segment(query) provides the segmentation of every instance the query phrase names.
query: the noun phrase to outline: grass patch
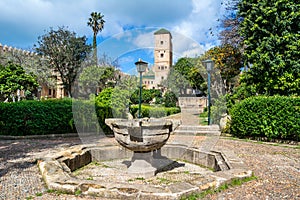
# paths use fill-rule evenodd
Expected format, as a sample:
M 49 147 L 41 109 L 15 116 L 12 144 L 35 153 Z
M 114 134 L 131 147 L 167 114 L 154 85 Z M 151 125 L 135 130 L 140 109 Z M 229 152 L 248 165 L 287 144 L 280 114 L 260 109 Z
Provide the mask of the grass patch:
M 75 191 L 75 195 L 78 196 L 82 194 L 82 191 L 78 189 L 78 190 Z
M 208 112 L 203 112 L 199 114 L 199 124 L 204 126 L 207 125 L 208 125 Z
M 142 177 L 137 177 L 133 179 L 129 179 L 126 181 L 131 182 L 136 181 L 136 180 L 140 181 L 144 181 L 146 179 Z
M 164 178 L 158 178 L 160 184 L 170 184 L 172 181 L 168 179 Z
M 237 179 L 237 178 L 232 179 L 229 183 L 225 183 L 220 186 L 221 187 L 216 188 L 212 188 L 199 193 L 195 193 L 188 196 L 185 196 L 180 199 L 182 200 L 195 200 L 203 198 L 207 196 L 207 195 L 211 195 L 219 193 L 228 189 L 229 188 L 239 186 L 246 182 L 252 181 L 253 180 L 257 180 L 257 177 L 253 175 L 252 176 L 241 179 Z
M 47 192 L 48 193 L 59 195 L 68 194 L 73 194 L 71 193 L 66 191 L 58 190 L 48 189 Z
M 35 194 L 38 198 L 39 197 L 43 195 L 44 194 L 40 192 Z

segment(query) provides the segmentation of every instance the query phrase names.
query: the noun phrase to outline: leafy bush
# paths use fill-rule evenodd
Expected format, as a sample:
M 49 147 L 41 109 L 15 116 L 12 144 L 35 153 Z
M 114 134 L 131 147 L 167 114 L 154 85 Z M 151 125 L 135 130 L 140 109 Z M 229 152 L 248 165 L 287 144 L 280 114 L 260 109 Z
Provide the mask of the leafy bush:
M 158 118 L 167 116 L 178 113 L 180 112 L 180 108 L 176 107 L 172 107 L 168 108 L 164 107 L 156 107 L 152 106 L 142 105 L 141 109 L 141 113 L 142 117 L 151 117 Z M 138 105 L 134 105 L 130 107 L 130 112 L 132 115 L 133 116 L 137 116 L 138 109 Z
M 0 103 L 0 135 L 25 135 L 50 134 L 65 133 L 76 132 L 75 128 L 73 124 L 72 105 L 72 101 L 69 99 L 65 100 L 58 100 L 36 101 L 24 101 L 13 103 Z
M 244 100 L 237 104 L 230 110 L 231 118 L 231 124 L 230 131 L 233 135 L 241 138 L 248 137 L 266 137 L 270 139 L 283 139 L 294 140 L 298 141 L 300 138 L 300 97 L 296 97 L 274 96 L 270 97 L 262 96 L 256 97 L 251 97 Z
M 102 108 L 107 107 L 111 108 L 111 113 L 114 118 L 126 118 L 127 116 L 128 111 L 127 109 L 129 105 L 130 101 L 129 100 L 129 96 L 128 91 L 119 89 L 120 88 L 106 88 L 96 97 L 95 102 L 97 107 L 101 107 Z
M 142 103 L 150 103 L 155 97 L 155 99 L 159 99 L 162 98 L 162 94 L 160 90 L 156 89 L 143 89 L 142 92 Z M 131 95 L 130 99 L 133 104 L 138 104 L 139 102 L 139 89 L 137 89 L 137 91 L 136 89 L 132 95 Z
M 178 98 L 177 98 L 175 93 L 171 91 L 167 91 L 164 96 L 164 99 L 165 107 L 175 107 L 178 100 Z
M 111 118 L 112 116 L 112 111 L 111 107 L 107 106 L 97 106 L 96 102 L 92 100 L 73 100 L 73 113 L 74 121 L 76 125 L 76 128 L 79 133 L 85 133 L 98 132 L 107 134 L 111 134 L 112 132 L 110 128 L 105 124 L 105 119 L 107 118 Z

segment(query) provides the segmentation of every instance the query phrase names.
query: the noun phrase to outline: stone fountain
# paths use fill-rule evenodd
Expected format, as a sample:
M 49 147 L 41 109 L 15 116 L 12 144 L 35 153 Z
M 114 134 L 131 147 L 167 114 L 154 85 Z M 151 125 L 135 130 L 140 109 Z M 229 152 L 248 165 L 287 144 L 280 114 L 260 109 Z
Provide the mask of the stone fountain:
M 125 119 L 106 119 L 105 123 L 113 130 L 116 141 L 122 146 L 134 152 L 130 163 L 127 163 L 128 167 L 128 173 L 137 176 L 147 178 L 153 176 L 158 172 L 162 170 L 169 165 L 173 163 L 173 161 L 161 155 L 160 148 L 165 145 L 170 136 L 172 129 L 172 121 L 165 119 L 144 118 L 142 119 L 133 119 L 129 120 Z
M 48 189 L 74 193 L 79 191 L 83 194 L 115 199 L 154 199 L 169 200 L 180 199 L 184 196 L 195 192 L 199 192 L 211 188 L 218 187 L 234 178 L 242 178 L 251 176 L 252 172 L 235 156 L 231 153 L 223 150 L 202 150 L 201 146 L 210 146 L 215 140 L 214 126 L 200 127 L 182 126 L 171 120 L 163 118 L 141 118 L 142 74 L 145 70 L 147 63 L 140 60 L 135 63 L 140 74 L 140 91 L 138 119 L 106 119 L 105 123 L 113 130 L 115 138 L 100 138 L 92 143 L 80 145 L 53 152 L 47 152 L 38 159 L 38 166 Z M 191 121 L 191 115 L 187 115 L 187 120 L 182 122 Z M 190 142 L 197 138 L 200 144 Z M 203 132 L 210 137 L 202 136 Z

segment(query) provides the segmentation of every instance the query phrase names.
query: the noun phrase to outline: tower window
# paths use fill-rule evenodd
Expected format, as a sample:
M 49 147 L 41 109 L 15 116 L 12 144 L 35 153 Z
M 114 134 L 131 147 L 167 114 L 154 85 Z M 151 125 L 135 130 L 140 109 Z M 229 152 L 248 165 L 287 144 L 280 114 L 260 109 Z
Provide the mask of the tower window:
M 162 46 L 164 42 L 162 41 L 160 41 L 160 43 Z
M 162 76 L 161 78 L 163 81 L 164 77 L 164 76 Z
M 163 52 L 162 54 L 161 52 L 160 57 L 163 58 L 164 56 Z
M 160 69 L 160 66 L 158 66 L 158 69 Z

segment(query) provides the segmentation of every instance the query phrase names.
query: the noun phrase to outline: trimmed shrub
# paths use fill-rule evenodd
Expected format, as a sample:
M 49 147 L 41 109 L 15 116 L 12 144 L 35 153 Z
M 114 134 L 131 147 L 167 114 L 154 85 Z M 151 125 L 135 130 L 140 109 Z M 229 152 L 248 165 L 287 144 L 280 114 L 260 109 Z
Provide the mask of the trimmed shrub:
M 180 108 L 176 107 L 169 107 L 171 108 L 163 107 L 159 107 L 144 105 L 142 105 L 141 109 L 141 113 L 142 117 L 149 117 L 158 118 L 167 116 L 178 113 L 180 112 Z M 131 115 L 136 117 L 138 113 L 138 105 L 134 105 L 130 107 L 130 113 L 133 114 Z
M 177 104 L 178 99 L 175 93 L 171 91 L 167 91 L 164 96 L 164 103 L 165 107 L 176 107 L 176 102 Z
M 105 124 L 105 119 L 107 118 L 111 118 L 112 116 L 112 111 L 111 107 L 107 106 L 98 106 L 97 103 L 91 100 L 73 100 L 73 113 L 74 121 L 76 125 L 76 128 L 79 133 L 84 133 L 99 132 L 107 134 L 111 134 L 112 132 L 110 128 Z
M 274 139 L 293 140 L 299 141 L 300 137 L 300 97 L 296 97 L 274 96 L 270 97 L 262 96 L 256 97 L 251 97 L 244 100 L 237 104 L 230 110 L 231 118 L 231 122 L 230 133 L 235 136 L 241 138 L 249 137 L 251 138 L 266 137 L 270 139 Z
M 143 87 L 142 92 L 142 103 L 150 103 L 154 98 L 159 101 L 162 97 L 162 94 L 160 90 L 156 89 L 144 89 Z M 130 101 L 134 104 L 138 104 L 139 102 L 139 89 L 136 89 L 132 95 L 131 94 Z
M 73 124 L 72 105 L 72 101 L 69 99 L 65 100 L 58 100 L 36 101 L 23 101 L 12 103 L 0 103 L 0 135 L 36 135 L 65 133 L 76 132 L 75 128 Z

